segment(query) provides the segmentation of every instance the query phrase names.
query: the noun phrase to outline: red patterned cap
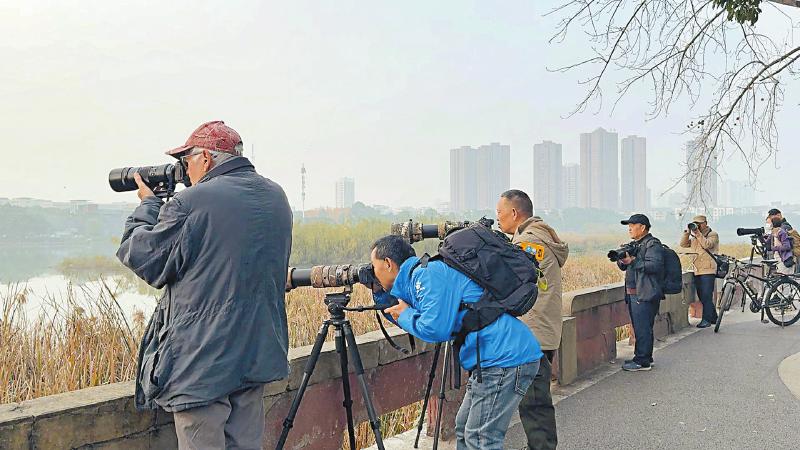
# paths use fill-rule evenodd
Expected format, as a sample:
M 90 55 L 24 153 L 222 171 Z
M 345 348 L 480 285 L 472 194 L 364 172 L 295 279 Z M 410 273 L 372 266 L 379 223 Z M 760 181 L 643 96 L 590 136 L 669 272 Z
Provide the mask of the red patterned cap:
M 243 143 L 239 134 L 231 128 L 225 125 L 223 121 L 212 121 L 203 124 L 194 130 L 184 145 L 168 151 L 167 150 L 166 154 L 179 158 L 182 153 L 194 147 L 200 147 L 205 149 L 218 151 L 228 153 L 236 156 L 240 156 L 240 152 L 235 148 Z

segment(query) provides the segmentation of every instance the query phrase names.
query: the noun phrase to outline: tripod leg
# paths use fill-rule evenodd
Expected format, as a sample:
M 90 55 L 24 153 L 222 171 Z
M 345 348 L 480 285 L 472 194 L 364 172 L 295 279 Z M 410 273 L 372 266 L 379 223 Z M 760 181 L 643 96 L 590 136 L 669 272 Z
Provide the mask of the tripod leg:
M 431 367 L 424 397 L 422 410 L 417 429 L 417 433 L 415 439 L 414 448 L 418 448 L 419 441 L 423 426 L 425 415 L 428 405 L 430 395 L 435 377 L 435 375 L 442 343 L 436 343 L 435 350 Z
M 283 430 L 276 446 L 276 450 L 282 450 L 285 444 L 289 432 L 292 427 L 301 401 L 318 359 L 330 325 L 330 321 L 325 321 L 318 331 L 311 353 L 304 369 L 304 372 L 299 389 L 294 398 L 288 414 L 283 424 Z
M 356 450 L 354 424 L 352 410 L 352 401 L 348 368 L 348 355 L 344 337 L 341 328 L 336 327 L 335 334 L 335 346 L 340 358 L 340 364 L 342 376 L 343 390 L 344 398 L 343 405 L 345 409 L 347 418 L 347 425 L 349 441 L 351 450 Z
M 367 411 L 370 425 L 374 433 L 378 450 L 385 450 L 380 429 L 380 425 L 366 382 L 364 375 L 364 370 L 353 331 L 349 323 L 345 321 L 342 325 L 347 345 L 350 349 L 350 355 L 353 363 Z
M 436 422 L 434 436 L 433 450 L 437 450 L 439 440 L 442 416 L 442 411 L 444 404 L 446 385 L 448 379 L 450 375 L 451 361 L 451 357 L 450 353 L 452 350 L 450 341 L 445 343 L 443 371 L 441 378 L 440 389 L 438 399 L 438 404 Z

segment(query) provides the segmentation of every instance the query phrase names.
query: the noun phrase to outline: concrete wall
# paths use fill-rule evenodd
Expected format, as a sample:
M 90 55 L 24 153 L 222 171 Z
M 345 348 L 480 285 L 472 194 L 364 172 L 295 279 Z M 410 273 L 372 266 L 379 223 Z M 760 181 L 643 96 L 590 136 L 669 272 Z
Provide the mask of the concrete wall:
M 133 382 L 124 382 L 35 399 L 17 404 L 0 405 L 0 449 L 163 449 L 176 448 L 176 439 L 170 414 L 162 412 L 136 412 L 133 406 Z M 560 383 L 567 384 L 616 356 L 615 327 L 629 323 L 622 285 L 618 284 L 565 293 L 563 299 L 564 330 L 556 364 Z M 357 337 L 367 381 L 379 415 L 422 400 L 433 356 L 433 346 L 417 341 L 417 350 L 406 356 L 391 348 L 378 331 Z M 346 427 L 342 403 L 342 384 L 338 357 L 332 344 L 326 342 L 285 448 L 326 449 L 339 448 Z M 311 346 L 291 349 L 289 356 L 292 372 L 287 380 L 270 384 L 265 387 L 266 425 L 265 448 L 271 448 L 281 431 L 282 424 L 301 379 Z M 656 324 L 656 337 L 673 332 L 688 325 L 688 305 L 695 294 L 690 274 L 684 274 L 684 293 L 668 297 L 662 304 Z M 358 423 L 367 419 L 356 377 L 350 374 L 355 418 Z M 448 392 L 443 423 L 451 423 L 463 395 L 462 390 Z M 392 327 L 389 331 L 400 344 L 407 344 L 406 333 Z M 434 389 L 433 404 L 438 389 Z
M 616 358 L 616 328 L 630 323 L 630 317 L 624 299 L 624 288 L 622 283 L 564 293 L 562 303 L 563 328 L 561 345 L 558 358 L 558 375 L 560 384 L 568 384 L 602 364 Z M 659 313 L 654 326 L 654 333 L 656 338 L 675 332 L 689 325 L 688 320 L 688 307 L 695 295 L 692 273 L 683 273 L 683 289 L 681 293 L 667 296 L 667 299 L 661 302 Z

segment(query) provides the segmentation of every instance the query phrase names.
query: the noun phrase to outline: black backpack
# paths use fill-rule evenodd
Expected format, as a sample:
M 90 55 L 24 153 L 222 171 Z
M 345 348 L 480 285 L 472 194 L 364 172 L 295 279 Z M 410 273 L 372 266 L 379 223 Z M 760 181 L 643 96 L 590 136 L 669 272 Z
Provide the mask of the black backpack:
M 459 349 L 469 333 L 483 328 L 492 323 L 504 313 L 517 317 L 526 313 L 533 307 L 538 295 L 538 263 L 535 257 L 510 241 L 503 233 L 493 231 L 479 222 L 447 234 L 441 244 L 436 256 L 423 255 L 417 265 L 425 267 L 429 261 L 440 260 L 464 274 L 483 288 L 485 292 L 476 303 L 461 303 L 461 310 L 468 310 L 463 319 L 461 329 L 454 335 L 454 345 Z M 480 351 L 478 345 L 477 354 L 480 363 Z
M 662 283 L 662 289 L 665 294 L 677 294 L 682 292 L 682 269 L 680 260 L 678 254 L 668 246 L 659 242 L 659 245 L 663 245 L 664 255 L 664 275 Z

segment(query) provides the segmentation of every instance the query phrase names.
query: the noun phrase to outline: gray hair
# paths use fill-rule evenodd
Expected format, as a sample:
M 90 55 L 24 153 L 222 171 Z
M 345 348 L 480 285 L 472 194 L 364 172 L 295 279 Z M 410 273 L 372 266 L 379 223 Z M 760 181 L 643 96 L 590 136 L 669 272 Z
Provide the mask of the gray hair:
M 195 155 L 207 150 L 211 155 L 214 166 L 218 165 L 232 158 L 242 155 L 243 146 L 240 142 L 234 149 L 236 155 L 229 153 L 216 150 L 207 149 L 202 147 L 195 147 L 191 150 L 187 156 Z

